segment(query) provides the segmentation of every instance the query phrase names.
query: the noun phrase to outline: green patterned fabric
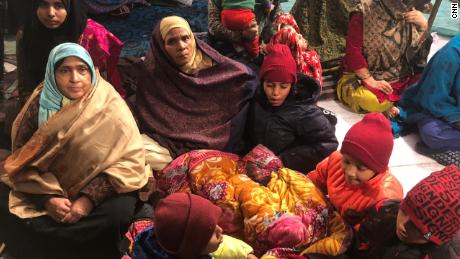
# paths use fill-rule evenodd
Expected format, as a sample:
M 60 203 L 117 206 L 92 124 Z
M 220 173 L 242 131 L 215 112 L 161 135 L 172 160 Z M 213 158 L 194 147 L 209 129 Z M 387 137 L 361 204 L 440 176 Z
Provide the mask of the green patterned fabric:
M 308 41 L 310 46 L 320 55 L 323 68 L 323 74 L 327 74 L 338 70 L 341 59 L 345 53 L 345 42 L 349 17 L 349 13 L 358 2 L 357 0 L 321 0 L 315 1 L 297 0 L 292 8 L 291 12 L 294 16 L 298 24 L 302 34 Z

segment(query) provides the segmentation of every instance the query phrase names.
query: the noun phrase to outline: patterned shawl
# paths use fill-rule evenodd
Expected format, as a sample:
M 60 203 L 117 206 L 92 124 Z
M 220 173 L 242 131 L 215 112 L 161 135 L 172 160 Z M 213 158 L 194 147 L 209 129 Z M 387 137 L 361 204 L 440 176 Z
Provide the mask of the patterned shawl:
M 296 62 L 297 66 L 297 72 L 298 72 L 313 78 L 319 82 L 321 87 L 323 82 L 322 79 L 322 69 L 319 56 L 314 50 L 310 50 L 306 48 L 307 43 L 302 34 L 298 33 L 295 27 L 286 24 L 275 33 L 271 38 L 269 48 L 277 44 L 282 44 L 287 45 L 290 49 Z M 283 19 L 287 17 L 282 15 Z M 284 21 L 280 19 L 276 21 Z M 305 40 L 304 44 L 301 43 Z M 293 24 L 295 25 L 295 20 Z M 274 25 L 276 26 L 276 22 Z
M 411 48 L 415 49 L 418 45 L 417 40 L 422 34 L 416 30 L 416 25 L 409 23 L 404 20 L 403 13 L 409 11 L 411 7 L 405 6 L 402 0 L 361 0 L 361 2 L 357 7 L 357 12 L 363 14 L 363 32 L 364 36 L 363 49 L 363 53 L 367 60 L 370 72 L 376 80 L 385 80 L 389 82 L 395 81 L 413 74 L 412 61 L 408 59 L 407 51 Z
M 25 194 L 53 194 L 63 196 L 73 200 L 78 196 L 80 190 L 85 186 L 95 177 L 101 173 L 107 174 L 113 187 L 119 193 L 131 192 L 139 189 L 147 183 L 148 177 L 145 161 L 143 143 L 134 119 L 127 105 L 113 87 L 98 75 L 95 86 L 84 97 L 65 106 L 39 128 L 24 146 L 13 150 L 12 154 L 7 158 L 0 172 L 6 174 L 0 179 L 12 188 L 10 196 L 9 206 L 12 213 L 22 218 L 38 217 L 47 213 L 37 207 L 29 200 Z M 22 134 L 28 134 L 23 132 L 26 114 L 38 100 L 43 89 L 43 83 L 35 90 L 15 120 L 12 131 L 13 147 Z
M 136 106 L 138 118 L 142 131 L 168 149 L 173 157 L 194 149 L 215 149 L 222 150 L 226 148 L 234 131 L 238 128 L 244 127 L 244 122 L 240 125 L 231 124 L 233 119 L 244 112 L 255 90 L 257 82 L 254 72 L 244 65 L 221 55 L 207 44 L 197 39 L 195 40 L 198 48 L 215 62 L 212 67 L 200 70 L 192 74 L 186 74 L 170 61 L 164 48 L 164 44 L 160 34 L 159 23 L 153 33 L 150 52 L 147 54 L 142 73 L 139 74 L 139 81 L 137 91 Z

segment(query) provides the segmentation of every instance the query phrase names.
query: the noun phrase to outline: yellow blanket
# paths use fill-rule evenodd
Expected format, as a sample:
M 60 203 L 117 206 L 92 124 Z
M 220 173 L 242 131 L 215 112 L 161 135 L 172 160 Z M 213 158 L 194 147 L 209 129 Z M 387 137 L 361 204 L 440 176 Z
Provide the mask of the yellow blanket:
M 307 227 L 311 235 L 307 241 L 295 248 L 296 254 L 311 253 L 319 253 L 329 255 L 335 255 L 345 252 L 351 239 L 351 232 L 337 212 L 333 211 L 320 191 L 308 178 L 298 172 L 285 168 L 272 173 L 271 179 L 267 186 L 263 186 L 250 179 L 245 173 L 244 165 L 238 156 L 222 152 L 209 150 L 200 150 L 187 153 L 179 157 L 157 175 L 160 189 L 169 193 L 179 191 L 189 191 L 207 198 L 223 209 L 223 214 L 218 224 L 223 228 L 225 233 L 242 238 L 255 249 L 255 253 L 260 255 L 270 249 L 275 249 L 267 241 L 267 227 L 282 215 L 286 213 L 308 218 L 310 223 Z

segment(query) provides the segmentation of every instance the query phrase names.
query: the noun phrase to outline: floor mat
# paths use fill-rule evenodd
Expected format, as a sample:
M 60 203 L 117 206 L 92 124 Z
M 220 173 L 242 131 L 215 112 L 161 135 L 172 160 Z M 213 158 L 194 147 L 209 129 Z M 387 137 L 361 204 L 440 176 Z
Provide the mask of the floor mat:
M 200 32 L 207 31 L 207 25 L 208 21 L 207 12 L 207 0 L 194 0 L 192 7 L 174 7 L 156 6 L 142 7 L 132 10 L 130 14 L 125 18 L 119 18 L 107 17 L 101 20 L 96 19 L 99 23 L 103 24 L 106 28 L 118 37 L 124 44 L 121 55 L 122 57 L 131 56 L 135 56 L 137 57 L 144 56 L 148 49 L 152 31 L 157 22 L 166 16 L 175 15 L 183 17 L 189 22 L 191 27 L 194 32 Z

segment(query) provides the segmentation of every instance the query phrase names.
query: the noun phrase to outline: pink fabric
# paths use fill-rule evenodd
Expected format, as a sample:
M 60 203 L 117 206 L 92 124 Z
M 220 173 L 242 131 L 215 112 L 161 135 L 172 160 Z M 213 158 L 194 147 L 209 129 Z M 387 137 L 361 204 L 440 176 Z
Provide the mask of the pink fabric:
M 309 231 L 306 226 L 302 221 L 302 218 L 296 215 L 291 215 L 285 214 L 270 224 L 267 229 L 268 236 L 268 240 L 273 247 L 296 247 L 300 245 L 308 242 L 311 240 Z
M 282 161 L 270 150 L 266 147 L 260 144 L 255 147 L 248 153 L 242 159 L 246 164 L 247 175 L 253 180 L 259 183 L 266 184 L 271 178 L 271 174 L 276 171 L 283 167 Z
M 85 48 L 90 54 L 95 66 L 98 67 L 102 74 L 106 73 L 107 79 L 115 88 L 124 99 L 126 93 L 122 86 L 120 77 L 117 69 L 117 65 L 123 44 L 119 39 L 100 24 L 88 18 L 86 27 L 78 43 Z
M 297 65 L 297 71 L 303 74 L 313 78 L 319 82 L 322 89 L 323 82 L 322 79 L 322 67 L 320 61 L 320 56 L 313 50 L 309 49 L 301 45 L 302 41 L 305 41 L 305 45 L 307 45 L 306 41 L 300 33 L 298 33 L 294 26 L 286 25 L 278 31 L 272 36 L 268 50 L 277 44 L 283 44 L 289 47 Z
M 416 74 L 416 75 L 403 78 L 396 82 L 390 83 L 391 87 L 392 87 L 393 91 L 390 95 L 388 95 L 379 90 L 377 90 L 368 86 L 363 82 L 363 85 L 369 90 L 376 95 L 377 98 L 380 103 L 385 102 L 383 101 L 388 100 L 394 102 L 395 102 L 399 101 L 405 89 L 409 86 L 417 82 L 420 78 L 421 74 Z
M 131 253 L 133 248 L 135 238 L 142 232 L 146 229 L 153 226 L 153 220 L 151 219 L 140 219 L 142 220 L 137 220 L 133 222 L 130 226 L 128 230 L 125 234 L 125 236 L 129 241 L 130 243 L 128 252 Z M 132 258 L 128 256 L 127 258 Z
M 301 33 L 297 23 L 295 20 L 295 19 L 292 14 L 288 13 L 280 13 L 276 18 L 273 24 L 274 27 L 276 27 L 276 31 L 278 31 L 282 28 L 279 27 L 284 27 L 285 25 L 289 25 L 293 27 L 296 31 L 297 33 Z

